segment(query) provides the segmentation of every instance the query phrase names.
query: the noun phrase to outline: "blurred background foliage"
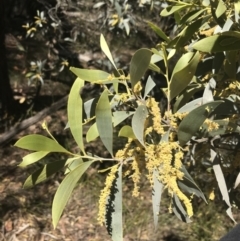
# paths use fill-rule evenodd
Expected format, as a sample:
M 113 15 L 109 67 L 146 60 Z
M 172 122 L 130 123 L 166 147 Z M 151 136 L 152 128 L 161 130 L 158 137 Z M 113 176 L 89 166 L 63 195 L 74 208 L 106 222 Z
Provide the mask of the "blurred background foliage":
M 36 103 L 42 90 L 50 95 L 52 91 L 50 82 L 58 82 L 63 83 L 67 93 L 75 78 L 68 69 L 70 66 L 88 68 L 94 68 L 111 71 L 111 65 L 101 52 L 99 45 L 99 36 L 103 32 L 112 51 L 115 62 L 119 68 L 126 69 L 133 53 L 141 47 L 151 47 L 156 45 L 160 40 L 147 24 L 147 21 L 151 21 L 164 31 L 169 36 L 175 36 L 175 19 L 170 16 L 161 18 L 160 13 L 164 6 L 164 2 L 147 0 L 133 1 L 108 0 L 102 1 L 60 0 L 56 1 L 38 0 L 4 0 L 4 7 L 4 28 L 0 29 L 4 34 L 4 45 L 7 60 L 9 77 L 4 77 L 10 84 L 11 90 L 6 92 L 5 85 L 1 86 L 0 107 L 1 113 L 0 132 L 6 131 L 17 122 L 34 114 L 30 111 Z M 218 205 L 209 204 L 207 210 L 199 203 L 195 204 L 197 220 L 186 228 L 177 223 L 175 218 L 162 216 L 159 221 L 177 230 L 177 236 L 183 240 L 218 240 L 231 225 L 222 208 L 217 204 L 221 202 L 221 194 L 217 193 L 214 202 Z M 143 215 L 136 216 L 127 223 L 127 229 L 134 233 L 136 224 L 148 225 L 138 220 L 149 220 L 149 210 L 144 205 L 140 211 Z M 211 186 L 214 181 L 208 173 L 202 174 L 201 170 L 205 168 L 197 162 L 199 172 L 195 176 L 200 187 Z M 89 87 L 88 91 L 95 93 L 96 89 Z M 220 231 L 212 236 L 212 229 Z M 3 95 L 9 95 L 6 99 Z M 129 212 L 127 206 L 125 212 Z M 5 99 L 11 100 L 6 103 Z

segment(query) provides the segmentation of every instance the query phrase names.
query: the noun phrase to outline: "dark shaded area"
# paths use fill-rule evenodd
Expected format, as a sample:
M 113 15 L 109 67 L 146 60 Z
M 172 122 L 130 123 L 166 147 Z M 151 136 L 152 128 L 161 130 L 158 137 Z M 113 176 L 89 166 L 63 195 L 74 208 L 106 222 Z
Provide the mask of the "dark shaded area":
M 239 224 L 235 226 L 230 232 L 220 239 L 220 241 L 239 241 L 240 239 L 240 224 Z
M 1 55 L 0 64 L 0 86 L 1 84 L 0 91 L 0 104 L 2 104 L 2 108 L 0 105 L 0 110 L 2 109 L 2 113 L 0 117 L 0 119 L 5 111 L 6 111 L 10 113 L 13 112 L 15 105 L 13 97 L 13 92 L 10 85 L 10 82 L 8 74 L 8 68 L 6 55 L 5 40 L 5 1 L 1 1 L 0 12 L 0 57 Z

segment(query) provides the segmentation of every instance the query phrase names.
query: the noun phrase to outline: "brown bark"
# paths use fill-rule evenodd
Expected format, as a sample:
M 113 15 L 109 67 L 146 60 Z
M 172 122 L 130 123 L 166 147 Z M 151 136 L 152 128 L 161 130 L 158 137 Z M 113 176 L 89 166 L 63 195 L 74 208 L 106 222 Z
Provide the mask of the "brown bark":
M 5 43 L 5 19 L 4 2 L 6 1 L 2 0 L 0 4 L 0 101 L 2 105 L 2 110 L 9 112 L 12 112 L 14 109 L 14 105 L 13 92 L 11 88 L 10 81 L 8 74 L 8 70 L 6 54 Z

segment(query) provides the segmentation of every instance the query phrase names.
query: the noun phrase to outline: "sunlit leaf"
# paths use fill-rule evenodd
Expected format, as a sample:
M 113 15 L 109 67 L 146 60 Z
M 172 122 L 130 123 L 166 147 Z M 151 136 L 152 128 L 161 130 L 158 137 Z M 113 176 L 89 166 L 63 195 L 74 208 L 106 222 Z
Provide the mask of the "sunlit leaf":
M 75 186 L 81 177 L 93 162 L 94 161 L 87 161 L 89 162 L 84 162 L 81 164 L 67 175 L 63 180 L 59 186 L 56 192 L 53 200 L 52 209 L 52 215 L 53 225 L 55 229 L 56 227 L 58 222 L 67 203 Z
M 147 107 L 143 105 L 139 105 L 137 109 L 133 116 L 132 121 L 132 125 L 133 131 L 136 137 L 143 146 L 145 146 L 144 139 L 144 127 L 145 121 L 147 117 L 148 113 Z
M 72 171 L 78 166 L 83 163 L 83 161 L 81 157 L 80 157 L 73 159 L 72 157 L 71 163 L 69 159 L 67 160 L 69 163 L 67 166 L 65 173 L 64 173 L 65 175 Z M 65 165 L 66 167 L 66 164 Z
M 218 4 L 215 14 L 216 12 L 216 17 L 218 18 L 225 13 L 227 9 L 225 5 L 222 0 L 219 0 L 218 3 Z
M 30 188 L 39 183 L 46 180 L 48 178 L 55 173 L 60 170 L 65 166 L 66 160 L 59 160 L 61 161 L 56 161 L 45 165 L 36 171 L 27 178 L 23 186 L 25 188 Z
M 161 11 L 160 15 L 163 16 L 168 16 L 174 13 L 189 7 L 188 5 L 184 4 L 177 4 L 175 5 L 166 7 L 166 8 Z
M 108 46 L 106 41 L 103 35 L 101 33 L 100 38 L 100 44 L 101 48 L 104 53 L 108 58 L 116 70 L 117 70 L 117 68 L 115 64 L 111 53 Z
M 148 49 L 143 48 L 136 51 L 131 60 L 130 67 L 130 78 L 132 86 L 132 89 L 138 81 L 140 81 L 143 76 L 148 68 L 148 67 L 150 63 L 152 52 Z
M 81 78 L 77 78 L 74 83 L 69 94 L 68 105 L 67 112 L 68 110 L 68 123 L 72 134 L 75 140 L 82 152 L 84 152 L 83 135 L 82 125 L 83 105 L 82 99 L 80 96 L 80 91 L 83 86 L 84 86 L 84 82 Z
M 64 148 L 57 142 L 54 140 L 44 136 L 36 134 L 32 134 L 21 138 L 21 139 L 16 142 L 14 146 L 21 148 L 30 150 L 35 151 L 55 152 L 64 152 L 69 154 L 70 152 L 68 151 Z
M 47 155 L 50 152 L 43 151 L 39 151 L 37 152 L 36 152 L 29 154 L 24 157 L 23 156 L 23 161 L 18 165 L 21 167 L 26 167 L 26 166 L 34 163 L 38 161 Z
M 212 148 L 210 151 L 211 155 L 211 159 L 213 163 L 213 169 L 216 179 L 217 180 L 219 189 L 222 195 L 222 197 L 225 202 L 228 206 L 227 213 L 232 220 L 236 223 L 235 219 L 233 217 L 231 209 L 231 205 L 229 195 L 228 189 L 226 183 L 222 170 L 221 166 L 218 159 L 217 154 Z
M 109 102 L 108 93 L 106 89 L 101 95 L 97 104 L 96 109 L 96 122 L 99 135 L 104 145 L 111 155 L 113 155 L 113 149 L 112 151 L 113 143 L 113 133 L 112 116 L 111 107 Z
M 174 102 L 173 111 L 174 113 L 183 106 L 188 103 L 188 102 L 194 95 L 194 94 L 198 92 L 204 88 L 203 86 L 198 84 L 193 84 L 195 85 L 189 85 L 177 99 L 175 103 Z
M 70 69 L 75 75 L 84 80 L 91 82 L 98 82 L 100 83 L 106 81 L 110 75 L 110 74 L 101 70 L 86 69 L 82 69 L 73 67 L 70 67 Z
M 150 92 L 151 90 L 152 92 L 152 90 L 156 85 L 151 76 L 149 75 L 148 79 L 147 80 L 144 92 L 144 100 Z
M 213 89 L 214 91 L 216 84 L 216 82 L 212 77 L 209 81 L 209 82 L 205 87 L 203 95 L 202 102 L 204 104 L 210 102 L 214 100 L 213 95 Z
M 155 230 L 157 227 L 159 214 L 160 210 L 160 206 L 161 198 L 164 187 L 164 186 L 158 179 L 159 174 L 158 170 L 155 169 L 153 173 L 153 182 L 152 199 L 153 213 L 154 221 Z
M 234 189 L 236 189 L 240 182 L 240 172 L 239 172 L 235 181 L 234 185 Z
M 167 42 L 169 42 L 169 37 L 157 26 L 151 22 L 148 22 L 148 24 L 157 35 L 161 38 Z
M 198 16 L 202 14 L 202 13 L 206 11 L 206 8 L 204 8 L 200 10 L 194 10 L 185 14 L 181 19 L 180 24 L 184 24 L 192 22 L 194 19 L 198 18 Z
M 106 223 L 110 224 L 111 225 L 107 227 L 108 231 L 111 236 L 113 241 L 122 241 L 123 239 L 123 230 L 122 209 L 122 165 L 120 165 L 118 169 L 118 171 L 116 175 L 116 179 L 114 180 L 113 185 L 111 188 L 111 192 L 108 198 L 107 204 L 108 208 L 107 210 L 106 217 L 107 218 Z
M 194 33 L 196 33 L 205 22 L 207 22 L 210 17 L 211 16 L 208 16 L 203 19 L 201 19 L 201 18 L 197 20 L 191 24 L 185 27 L 177 37 L 171 42 L 173 43 L 169 43 L 169 47 L 173 46 L 175 42 L 175 46 L 177 49 L 182 47 L 187 44 L 187 41 L 190 40 Z
M 194 56 L 193 53 L 188 53 L 182 56 L 177 63 L 173 71 L 173 73 L 170 82 L 170 98 L 171 100 L 178 95 L 181 91 L 185 89 L 192 79 L 195 73 L 197 67 L 200 60 L 201 56 L 199 52 L 196 52 Z
M 99 136 L 98 127 L 97 129 L 97 125 L 95 122 L 89 129 L 87 132 L 86 137 L 86 141 L 89 142 L 94 140 Z
M 197 50 L 204 52 L 221 52 L 226 51 L 239 50 L 240 38 L 240 34 L 237 34 L 239 33 L 232 31 L 228 31 L 230 32 L 225 32 L 220 35 L 214 35 L 203 39 L 194 44 L 193 45 L 192 47 Z
M 123 121 L 135 113 L 132 111 L 126 112 L 128 111 L 116 111 L 114 112 L 113 113 L 113 124 L 115 128 L 118 124 L 119 124 L 123 122 Z
M 123 22 L 125 29 L 127 35 L 129 35 L 130 31 L 129 19 L 124 19 Z
M 126 125 L 122 127 L 119 132 L 118 136 L 125 137 L 129 138 L 136 139 L 136 137 L 133 131 L 131 126 Z
M 197 107 L 201 106 L 202 102 L 202 98 L 198 98 L 186 104 L 177 111 L 179 113 L 189 112 L 193 110 Z

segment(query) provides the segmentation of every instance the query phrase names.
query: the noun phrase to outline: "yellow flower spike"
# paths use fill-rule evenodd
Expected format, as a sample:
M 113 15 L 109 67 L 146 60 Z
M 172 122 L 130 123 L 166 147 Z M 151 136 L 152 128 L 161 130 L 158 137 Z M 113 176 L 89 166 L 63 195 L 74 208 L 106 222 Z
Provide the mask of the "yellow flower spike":
M 112 186 L 112 184 L 115 178 L 116 173 L 118 169 L 118 164 L 111 168 L 110 172 L 107 177 L 105 182 L 105 186 L 102 190 L 100 194 L 99 200 L 99 204 L 98 219 L 97 217 L 98 222 L 102 225 L 105 221 L 106 207 L 106 200 L 107 198 L 110 194 L 110 190 Z

